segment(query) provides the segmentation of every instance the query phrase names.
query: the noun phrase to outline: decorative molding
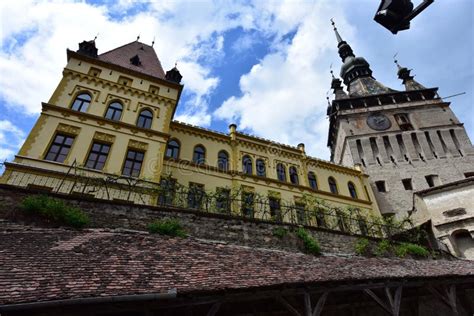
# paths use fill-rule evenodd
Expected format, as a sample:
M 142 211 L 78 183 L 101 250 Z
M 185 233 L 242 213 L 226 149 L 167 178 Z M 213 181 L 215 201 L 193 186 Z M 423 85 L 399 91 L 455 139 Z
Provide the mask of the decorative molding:
M 147 151 L 148 147 L 148 143 L 141 142 L 136 140 L 130 139 L 128 145 L 129 148 L 137 149 L 141 151 Z
M 81 128 L 79 127 L 74 126 L 62 123 L 59 123 L 56 129 L 56 131 L 62 132 L 68 134 L 77 136 L 80 132 Z
M 31 150 L 33 144 L 38 136 L 45 125 L 46 121 L 46 116 L 43 112 L 41 114 L 33 128 L 25 141 L 18 154 L 19 155 L 23 156 L 27 156 L 29 151 Z
M 108 134 L 96 131 L 93 137 L 95 141 L 96 140 L 97 140 L 109 143 L 114 143 L 115 141 L 115 136 L 113 135 Z
M 100 90 L 93 89 L 89 87 L 79 85 L 75 85 L 73 89 L 67 94 L 70 96 L 71 96 L 80 92 L 81 91 L 86 91 L 92 93 L 92 94 L 94 97 L 94 101 L 97 102 L 99 101 Z

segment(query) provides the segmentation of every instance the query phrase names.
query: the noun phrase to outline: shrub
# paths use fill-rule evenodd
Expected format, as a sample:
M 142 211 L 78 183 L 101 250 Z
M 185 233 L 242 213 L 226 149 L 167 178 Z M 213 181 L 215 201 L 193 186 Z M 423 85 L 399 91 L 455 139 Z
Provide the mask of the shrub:
M 308 233 L 305 229 L 301 228 L 299 228 L 296 232 L 297 237 L 300 238 L 303 242 L 304 248 L 306 252 L 315 255 L 319 255 L 321 252 L 320 247 L 317 241 L 311 236 Z
M 282 238 L 288 234 L 288 230 L 286 228 L 280 227 L 278 227 L 273 230 L 273 235 L 281 239 Z
M 370 246 L 370 244 L 368 239 L 366 238 L 359 238 L 355 246 L 355 252 L 359 255 L 368 255 L 370 252 L 369 244 Z
M 78 208 L 69 205 L 60 200 L 43 195 L 38 195 L 34 196 L 29 196 L 22 201 L 22 207 L 25 212 L 38 215 L 41 217 L 52 221 L 58 223 L 77 228 L 82 228 L 89 224 L 90 221 L 88 215 Z
M 157 233 L 157 234 L 170 236 L 177 237 L 186 237 L 186 234 L 184 230 L 178 220 L 172 219 L 167 219 L 163 220 L 156 220 L 148 225 L 148 231 L 151 233 Z
M 425 258 L 429 256 L 430 252 L 424 247 L 416 244 L 408 243 L 400 243 L 402 244 L 396 246 L 395 249 L 395 254 L 399 257 L 403 258 L 404 257 L 408 254 L 419 257 L 423 257 Z
M 374 255 L 377 256 L 384 256 L 389 254 L 391 249 L 391 245 L 389 240 L 384 239 L 379 242 L 375 250 L 374 251 Z

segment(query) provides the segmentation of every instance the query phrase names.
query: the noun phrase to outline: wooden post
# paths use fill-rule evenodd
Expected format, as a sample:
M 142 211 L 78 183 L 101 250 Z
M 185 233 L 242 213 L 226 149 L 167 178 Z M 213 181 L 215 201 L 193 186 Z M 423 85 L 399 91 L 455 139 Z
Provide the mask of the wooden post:
M 388 313 L 393 316 L 399 316 L 401 299 L 402 290 L 402 286 L 398 286 L 395 290 L 395 294 L 392 294 L 390 288 L 386 287 L 384 288 L 387 302 L 385 302 L 380 298 L 370 289 L 366 289 L 363 291 L 367 294 Z
M 441 286 L 440 290 L 433 286 L 429 286 L 428 288 L 430 292 L 434 294 L 434 296 L 435 296 L 441 299 L 441 301 L 451 308 L 454 316 L 459 315 L 456 303 L 456 289 L 455 285 L 451 285 L 447 286 Z
M 221 305 L 221 303 L 219 302 L 214 303 L 211 307 L 211 308 L 207 314 L 207 316 L 215 316 L 215 315 L 219 309 Z
M 301 316 L 299 312 L 292 306 L 281 296 L 277 296 L 276 299 L 279 302 L 284 306 L 285 306 L 288 311 L 291 312 L 292 315 L 297 316 Z

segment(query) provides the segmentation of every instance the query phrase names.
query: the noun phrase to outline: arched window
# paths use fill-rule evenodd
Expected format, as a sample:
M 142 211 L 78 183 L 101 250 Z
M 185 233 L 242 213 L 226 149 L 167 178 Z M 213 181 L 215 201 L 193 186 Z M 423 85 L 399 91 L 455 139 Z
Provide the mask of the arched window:
M 170 140 L 167 145 L 166 153 L 166 157 L 170 158 L 177 159 L 179 158 L 179 154 L 180 146 L 179 142 L 175 140 Z
M 198 145 L 194 147 L 193 158 L 193 162 L 197 164 L 205 164 L 205 149 L 202 145 Z
M 334 194 L 338 194 L 337 184 L 335 179 L 333 177 L 329 177 L 328 179 L 329 189 L 330 187 L 330 192 L 332 192 Z
M 137 126 L 143 128 L 147 128 L 147 129 L 151 128 L 151 127 L 153 116 L 152 112 L 149 110 L 142 110 L 139 115 L 137 122 Z
M 75 99 L 70 109 L 81 112 L 86 112 L 91 101 L 91 97 L 89 94 L 85 93 L 80 93 Z
M 218 169 L 225 171 L 227 171 L 229 168 L 229 157 L 228 153 L 224 150 L 220 150 L 218 154 Z
M 250 156 L 246 155 L 242 158 L 242 167 L 243 173 L 248 174 L 252 174 L 252 160 Z
M 285 168 L 283 164 L 279 163 L 276 167 L 277 175 L 278 180 L 281 181 L 286 182 L 286 172 Z
M 123 108 L 121 103 L 117 102 L 112 102 L 107 109 L 105 116 L 105 118 L 110 119 L 115 121 L 119 121 L 121 117 L 122 111 Z
M 297 169 L 295 166 L 291 166 L 289 169 L 290 181 L 293 184 L 299 184 L 299 181 Z
M 315 190 L 318 189 L 317 184 L 316 176 L 315 176 L 314 172 L 309 172 L 308 175 L 308 182 L 310 187 Z
M 266 170 L 265 161 L 262 159 L 257 159 L 256 162 L 256 170 L 257 176 L 265 177 L 266 175 Z
M 355 186 L 352 182 L 348 182 L 348 189 L 351 197 L 355 199 L 357 199 L 357 192 Z

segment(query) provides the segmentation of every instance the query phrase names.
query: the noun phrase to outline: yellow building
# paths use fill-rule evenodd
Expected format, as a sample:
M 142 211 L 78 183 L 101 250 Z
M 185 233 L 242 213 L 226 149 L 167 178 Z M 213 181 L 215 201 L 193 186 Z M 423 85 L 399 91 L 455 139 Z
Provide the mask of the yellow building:
M 298 221 L 310 221 L 298 215 L 310 204 L 376 216 L 380 214 L 366 175 L 357 170 L 307 156 L 303 144 L 293 147 L 241 133 L 233 123 L 226 134 L 174 121 L 173 116 L 182 91 L 181 76 L 176 67 L 165 73 L 155 52 L 151 46 L 136 41 L 99 55 L 94 41 L 83 41 L 76 52 L 67 50 L 68 61 L 61 80 L 48 103 L 43 103 L 41 114 L 13 163 L 7 163 L 1 182 L 22 187 L 30 187 L 62 193 L 88 195 L 98 198 L 126 200 L 136 203 L 153 205 L 164 203 L 176 206 L 179 195 L 178 186 L 187 187 L 186 194 L 180 203 L 189 208 L 207 208 L 206 196 L 214 194 L 214 206 L 227 212 L 241 212 L 245 215 L 259 216 L 263 218 L 296 217 Z M 257 208 L 258 199 L 266 199 L 267 211 Z M 240 197 L 240 202 L 225 203 L 235 193 Z M 296 212 L 282 212 L 284 204 Z

